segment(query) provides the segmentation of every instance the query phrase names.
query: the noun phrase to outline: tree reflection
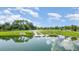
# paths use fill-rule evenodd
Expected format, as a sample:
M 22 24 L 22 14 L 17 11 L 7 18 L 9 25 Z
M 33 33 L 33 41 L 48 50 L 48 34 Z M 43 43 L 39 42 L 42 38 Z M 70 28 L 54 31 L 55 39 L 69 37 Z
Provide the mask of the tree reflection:
M 29 37 L 21 36 L 19 37 L 0 37 L 0 40 L 3 40 L 8 41 L 12 39 L 14 42 L 20 42 L 21 43 L 29 41 L 29 39 L 32 39 Z
M 30 38 L 22 36 L 21 37 L 17 37 L 13 38 L 13 41 L 16 42 L 27 42 Z

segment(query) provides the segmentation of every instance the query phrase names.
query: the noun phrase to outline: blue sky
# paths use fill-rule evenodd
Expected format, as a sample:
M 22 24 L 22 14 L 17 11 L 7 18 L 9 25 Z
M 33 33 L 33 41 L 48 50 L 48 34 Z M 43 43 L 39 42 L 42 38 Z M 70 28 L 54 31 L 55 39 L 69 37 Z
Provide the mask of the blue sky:
M 11 7 L 0 7 L 0 23 L 2 24 L 6 22 L 11 22 L 9 23 L 13 22 L 13 21 L 18 19 L 19 20 L 24 20 L 22 19 L 27 20 L 30 22 L 31 22 L 36 26 L 50 27 L 51 26 L 58 26 L 73 25 L 79 25 L 79 8 L 75 7 L 13 7 L 15 8 Z

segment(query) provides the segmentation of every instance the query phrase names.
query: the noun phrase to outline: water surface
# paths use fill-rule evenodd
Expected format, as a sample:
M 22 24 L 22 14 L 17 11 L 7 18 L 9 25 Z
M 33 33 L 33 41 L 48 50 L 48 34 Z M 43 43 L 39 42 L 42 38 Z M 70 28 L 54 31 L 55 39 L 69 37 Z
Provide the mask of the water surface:
M 30 38 L 24 37 L 25 38 L 20 37 L 16 37 L 10 38 L 12 37 L 8 38 L 10 37 L 3 37 L 5 38 L 0 38 L 0 51 L 50 51 L 51 50 L 51 46 L 50 42 L 52 42 L 50 40 L 43 38 L 45 37 L 39 37 L 41 38 L 37 37 Z

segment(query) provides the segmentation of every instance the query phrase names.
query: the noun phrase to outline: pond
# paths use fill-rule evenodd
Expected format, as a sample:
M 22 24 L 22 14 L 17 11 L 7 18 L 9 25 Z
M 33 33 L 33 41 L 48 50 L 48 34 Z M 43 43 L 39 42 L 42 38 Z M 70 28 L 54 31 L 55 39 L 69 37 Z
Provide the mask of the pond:
M 0 51 L 79 51 L 79 40 L 71 40 L 72 37 L 59 36 L 55 37 L 32 37 L 30 38 L 23 36 L 19 37 L 0 37 Z
M 50 42 L 52 42 L 50 40 L 43 38 L 45 37 L 39 37 L 41 38 L 37 37 L 29 38 L 23 36 L 21 37 L 6 37 L 0 38 L 0 51 L 50 51 L 51 50 L 51 46 Z

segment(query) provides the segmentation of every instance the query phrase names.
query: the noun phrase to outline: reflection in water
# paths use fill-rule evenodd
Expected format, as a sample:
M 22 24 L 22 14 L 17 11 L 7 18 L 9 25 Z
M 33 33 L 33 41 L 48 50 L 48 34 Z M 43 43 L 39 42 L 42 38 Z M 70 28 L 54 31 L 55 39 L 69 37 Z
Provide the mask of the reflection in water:
M 0 37 L 0 50 L 4 51 L 8 51 L 6 50 L 11 51 L 15 51 L 13 50 L 18 51 L 51 51 L 49 50 L 56 51 L 74 51 L 72 50 L 77 51 L 79 51 L 79 40 L 72 40 L 71 37 L 65 37 L 60 35 L 57 37 L 33 37 L 31 38 L 23 36 L 19 37 Z
M 56 38 L 52 39 L 52 46 L 51 50 L 54 51 L 65 51 L 65 49 L 62 45 L 61 47 L 61 43 L 64 39 L 65 38 L 55 37 Z
M 52 43 L 50 42 L 52 41 L 48 40 L 46 42 L 48 45 Z
M 70 40 L 63 40 L 65 41 L 61 42 L 61 46 L 62 46 L 67 50 L 74 50 L 73 42 Z
M 18 38 L 13 38 L 14 42 L 26 42 L 31 38 L 29 38 L 22 36 Z
M 60 38 L 56 37 L 54 38 L 55 40 L 52 39 L 52 46 L 51 50 L 54 51 L 79 51 L 79 40 L 78 40 L 73 39 L 72 41 L 72 37 L 65 37 L 67 38 L 64 37 Z M 77 39 L 79 38 L 77 37 L 76 37 Z
M 30 38 L 31 40 L 31 38 L 23 36 L 19 37 L 1 37 L 0 39 L 3 40 L 8 41 L 9 40 L 13 40 L 15 42 L 27 42 Z
M 0 51 L 50 51 L 51 49 L 51 45 L 50 40 L 46 39 L 44 38 L 46 37 L 36 37 L 30 38 L 22 36 L 20 37 L 2 37 L 4 38 L 0 37 Z M 46 44 L 46 42 L 47 42 L 47 43 Z

